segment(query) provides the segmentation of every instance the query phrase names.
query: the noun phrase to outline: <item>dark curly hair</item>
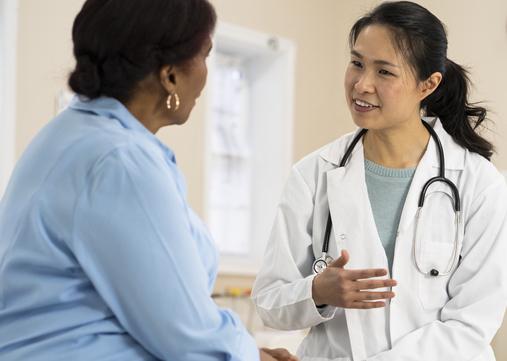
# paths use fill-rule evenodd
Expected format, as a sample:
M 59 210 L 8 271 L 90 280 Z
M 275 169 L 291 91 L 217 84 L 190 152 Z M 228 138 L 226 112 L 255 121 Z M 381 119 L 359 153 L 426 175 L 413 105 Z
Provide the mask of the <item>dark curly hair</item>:
M 72 30 L 73 50 L 77 65 L 70 75 L 68 83 L 73 91 L 90 99 L 96 98 L 102 95 L 113 97 L 123 102 L 129 101 L 137 84 L 150 74 L 155 73 L 164 65 L 183 65 L 197 55 L 215 27 L 216 15 L 214 8 L 207 0 L 87 0 L 75 19 Z

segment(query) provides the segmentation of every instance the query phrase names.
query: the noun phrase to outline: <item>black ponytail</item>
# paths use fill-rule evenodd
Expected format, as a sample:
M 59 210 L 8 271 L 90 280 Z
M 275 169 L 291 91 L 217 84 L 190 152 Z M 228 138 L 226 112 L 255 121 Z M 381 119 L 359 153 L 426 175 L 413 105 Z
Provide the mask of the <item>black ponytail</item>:
M 361 18 L 353 25 L 349 37 L 350 47 L 354 45 L 361 31 L 368 26 L 376 24 L 385 26 L 392 32 L 394 41 L 398 49 L 404 56 L 412 68 L 418 80 L 423 81 L 429 78 L 434 72 L 440 72 L 443 76 L 442 81 L 437 89 L 421 103 L 421 107 L 428 116 L 439 116 L 445 131 L 452 136 L 456 143 L 473 152 L 477 153 L 490 160 L 494 149 L 491 143 L 479 135 L 476 131 L 486 118 L 487 113 L 486 109 L 468 101 L 468 97 L 470 82 L 466 70 L 461 66 L 447 59 L 447 35 L 443 24 L 438 18 L 422 6 L 409 1 L 384 2 L 378 6 L 370 13 Z
M 486 118 L 487 110 L 484 108 L 468 102 L 468 94 L 470 81 L 466 70 L 461 66 L 448 59 L 446 61 L 446 69 L 439 87 L 421 103 L 428 116 L 437 116 L 441 119 L 443 127 L 453 138 L 457 143 L 473 152 L 477 153 L 490 160 L 493 153 L 493 145 L 488 141 L 476 133 L 476 130 Z

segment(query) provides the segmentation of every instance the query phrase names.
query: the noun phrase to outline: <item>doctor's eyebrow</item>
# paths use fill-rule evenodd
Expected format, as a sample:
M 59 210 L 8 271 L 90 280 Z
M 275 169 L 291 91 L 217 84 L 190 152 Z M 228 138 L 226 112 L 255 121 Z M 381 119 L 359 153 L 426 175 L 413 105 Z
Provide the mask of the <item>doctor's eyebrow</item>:
M 381 65 L 385 65 L 393 67 L 399 68 L 399 65 L 394 64 L 390 62 L 383 60 L 373 60 L 374 64 Z M 360 59 L 362 59 L 364 58 L 362 54 L 355 50 L 351 50 L 351 55 Z

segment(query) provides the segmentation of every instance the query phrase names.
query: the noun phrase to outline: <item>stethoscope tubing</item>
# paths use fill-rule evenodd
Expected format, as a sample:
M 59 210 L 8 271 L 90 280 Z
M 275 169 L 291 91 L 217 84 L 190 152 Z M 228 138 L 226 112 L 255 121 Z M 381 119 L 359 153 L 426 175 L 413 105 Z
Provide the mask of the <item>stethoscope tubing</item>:
M 456 265 L 459 241 L 459 231 L 461 204 L 459 192 L 455 184 L 445 176 L 445 158 L 442 145 L 438 136 L 430 124 L 422 120 L 422 122 L 430 134 L 436 145 L 439 159 L 439 175 L 430 179 L 424 184 L 419 196 L 418 205 L 418 210 L 416 216 L 416 232 L 414 237 L 413 254 L 415 264 L 418 271 L 424 274 L 432 276 L 446 276 L 450 274 Z M 452 257 L 445 271 L 441 272 L 433 268 L 429 271 L 425 271 L 421 269 L 416 253 L 417 241 L 417 229 L 422 209 L 425 199 L 427 191 L 432 184 L 438 182 L 442 182 L 448 185 L 453 194 L 453 208 L 455 212 L 455 236 Z M 329 212 L 326 225 L 321 257 L 314 261 L 313 267 L 314 273 L 320 273 L 329 263 L 332 258 L 328 255 L 329 243 L 331 238 L 332 222 L 331 213 Z M 344 167 L 351 155 L 356 145 L 368 130 L 362 128 L 349 145 L 338 167 Z

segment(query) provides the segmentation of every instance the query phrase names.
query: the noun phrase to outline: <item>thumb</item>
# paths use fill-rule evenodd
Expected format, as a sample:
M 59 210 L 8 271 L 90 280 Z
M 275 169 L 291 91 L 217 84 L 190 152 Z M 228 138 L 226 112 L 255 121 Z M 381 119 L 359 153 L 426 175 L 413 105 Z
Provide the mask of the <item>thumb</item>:
M 347 251 L 344 249 L 342 249 L 341 252 L 341 256 L 337 259 L 330 263 L 328 267 L 332 267 L 343 268 L 349 261 L 350 257 L 348 251 Z

